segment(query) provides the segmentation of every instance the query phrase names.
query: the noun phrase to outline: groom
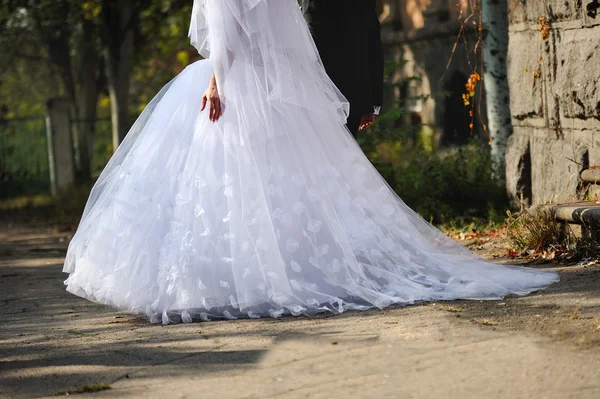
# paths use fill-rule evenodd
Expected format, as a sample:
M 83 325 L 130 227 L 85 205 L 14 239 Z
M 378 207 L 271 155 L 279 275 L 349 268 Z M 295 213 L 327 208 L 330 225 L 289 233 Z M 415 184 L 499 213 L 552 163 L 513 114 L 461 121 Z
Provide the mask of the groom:
M 327 72 L 330 77 L 350 103 L 350 114 L 346 125 L 355 137 L 358 131 L 368 127 L 373 124 L 375 117 L 379 112 L 383 98 L 383 75 L 384 66 L 381 36 L 381 28 L 376 10 L 375 0 L 302 0 L 302 8 L 309 27 L 314 39 Z

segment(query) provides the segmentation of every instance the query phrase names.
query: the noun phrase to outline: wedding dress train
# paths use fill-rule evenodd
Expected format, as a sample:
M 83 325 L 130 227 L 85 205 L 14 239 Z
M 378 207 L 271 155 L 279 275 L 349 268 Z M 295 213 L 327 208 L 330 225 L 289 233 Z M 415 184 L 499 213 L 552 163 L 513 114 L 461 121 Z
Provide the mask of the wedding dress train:
M 211 58 L 191 64 L 156 96 L 138 119 L 96 183 L 75 236 L 69 246 L 64 271 L 70 274 L 65 283 L 69 292 L 90 300 L 148 316 L 154 323 L 229 318 L 311 314 L 323 311 L 335 312 L 437 300 L 468 299 L 500 299 L 509 294 L 525 295 L 557 281 L 557 274 L 520 267 L 499 266 L 480 259 L 430 225 L 403 203 L 369 162 L 343 124 L 348 106 L 325 74 L 295 0 L 196 0 L 191 37 L 202 53 Z M 209 122 L 207 112 L 200 112 L 202 95 L 214 71 L 226 109 L 218 123 Z

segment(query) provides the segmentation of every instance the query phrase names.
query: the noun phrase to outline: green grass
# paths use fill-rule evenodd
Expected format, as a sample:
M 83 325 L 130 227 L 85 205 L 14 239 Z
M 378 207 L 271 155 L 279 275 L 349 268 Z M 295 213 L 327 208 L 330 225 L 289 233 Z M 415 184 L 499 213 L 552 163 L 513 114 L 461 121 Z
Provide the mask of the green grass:
M 34 213 L 55 224 L 58 229 L 75 227 L 78 223 L 88 199 L 91 188 L 91 185 L 83 185 L 61 192 L 54 198 L 47 194 L 24 196 L 8 199 L 0 200 L 0 212 L 36 211 Z
M 47 194 L 39 194 L 41 195 L 22 196 L 8 199 L 0 200 L 0 211 L 22 210 L 28 208 L 42 208 L 51 206 L 53 204 L 53 200 L 51 196 Z
M 3 121 L 0 125 L 0 198 L 48 191 L 49 185 L 49 167 L 45 127 L 45 122 L 43 118 L 25 119 Z

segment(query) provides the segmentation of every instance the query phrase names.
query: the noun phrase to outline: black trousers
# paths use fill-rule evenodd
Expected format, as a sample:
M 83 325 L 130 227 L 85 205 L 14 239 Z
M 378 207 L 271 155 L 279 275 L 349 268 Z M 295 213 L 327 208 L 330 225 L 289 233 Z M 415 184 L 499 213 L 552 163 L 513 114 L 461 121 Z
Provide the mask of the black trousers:
M 357 133 L 358 133 L 361 121 L 362 121 L 363 115 L 359 113 L 355 113 L 351 112 L 347 120 L 347 124 L 346 125 L 349 130 L 355 138 L 357 137 Z

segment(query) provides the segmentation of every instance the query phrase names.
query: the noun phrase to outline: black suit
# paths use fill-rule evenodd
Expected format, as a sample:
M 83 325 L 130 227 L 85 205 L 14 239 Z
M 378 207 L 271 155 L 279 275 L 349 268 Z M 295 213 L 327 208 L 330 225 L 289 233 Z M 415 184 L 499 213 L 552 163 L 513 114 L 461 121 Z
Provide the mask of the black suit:
M 364 115 L 373 113 L 374 107 L 383 105 L 383 74 L 384 66 L 381 36 L 381 28 L 376 11 L 375 0 L 301 0 L 304 14 L 328 74 L 350 103 L 350 115 L 348 119 L 348 127 L 355 136 Z

